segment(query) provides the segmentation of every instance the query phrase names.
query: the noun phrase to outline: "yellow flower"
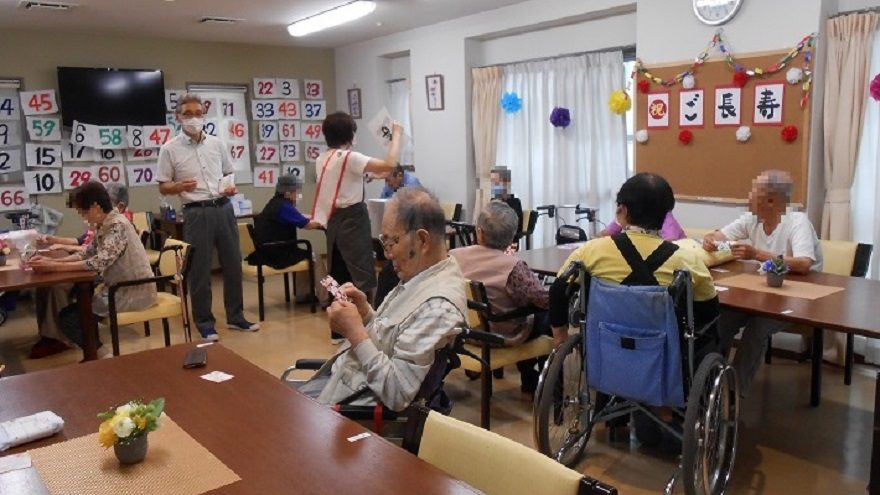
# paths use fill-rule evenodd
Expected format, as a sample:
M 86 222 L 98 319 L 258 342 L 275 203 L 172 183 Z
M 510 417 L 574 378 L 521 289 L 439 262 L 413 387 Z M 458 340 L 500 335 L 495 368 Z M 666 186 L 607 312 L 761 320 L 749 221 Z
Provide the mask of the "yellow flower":
M 609 107 L 612 112 L 619 115 L 624 113 L 631 108 L 632 103 L 627 93 L 622 90 L 616 90 L 611 95 L 608 102 Z
M 146 418 L 140 416 L 134 418 L 134 421 L 139 431 L 140 430 L 144 430 L 146 426 Z
M 99 442 L 104 448 L 108 448 L 112 446 L 116 443 L 117 438 L 113 428 L 113 424 L 116 417 L 103 421 L 99 427 L 99 434 L 98 438 Z

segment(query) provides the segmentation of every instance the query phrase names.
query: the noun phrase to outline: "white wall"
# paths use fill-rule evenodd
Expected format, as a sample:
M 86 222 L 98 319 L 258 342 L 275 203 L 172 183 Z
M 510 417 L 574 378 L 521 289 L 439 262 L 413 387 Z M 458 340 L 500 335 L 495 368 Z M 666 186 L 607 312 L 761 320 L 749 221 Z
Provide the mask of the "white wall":
M 820 30 L 824 23 L 824 15 L 832 4 L 835 12 L 837 0 L 775 0 L 771 1 L 746 1 L 735 18 L 723 27 L 724 35 L 734 53 L 763 52 L 792 48 L 804 35 Z M 637 54 L 646 65 L 690 61 L 707 45 L 717 28 L 700 23 L 694 15 L 689 1 L 639 0 L 637 19 Z M 812 94 L 813 108 L 813 122 L 809 179 L 810 189 L 807 208 L 815 225 L 819 226 L 822 198 L 821 96 L 824 86 L 819 63 Z M 681 225 L 698 228 L 710 228 L 722 225 L 737 217 L 745 209 L 741 207 L 679 202 L 674 212 Z
M 356 85 L 362 89 L 364 117 L 360 124 L 365 125 L 384 104 L 386 76 L 377 58 L 408 51 L 413 92 L 412 111 L 415 147 L 416 167 L 420 181 L 443 200 L 463 203 L 468 213 L 472 208 L 474 187 L 470 121 L 470 67 L 484 64 L 487 57 L 494 57 L 501 42 L 494 39 L 507 34 L 515 35 L 524 41 L 504 48 L 512 53 L 529 49 L 529 56 L 516 59 L 556 55 L 622 44 L 603 39 L 610 31 L 596 28 L 596 33 L 574 37 L 565 36 L 564 48 L 556 40 L 537 50 L 532 38 L 520 34 L 533 26 L 537 29 L 557 29 L 550 26 L 582 22 L 585 17 L 622 8 L 632 10 L 633 0 L 533 0 L 511 6 L 336 49 L 337 95 L 343 98 L 345 89 Z M 445 111 L 428 111 L 424 87 L 425 75 L 443 74 L 445 83 Z M 357 146 L 360 151 L 379 157 L 385 152 L 370 138 L 362 135 Z M 480 39 L 494 38 L 488 56 L 484 53 Z M 546 33 L 537 38 L 554 39 Z M 591 22 L 605 23 L 607 18 Z M 636 39 L 632 32 L 629 44 Z
M 876 0 L 839 0 L 839 12 L 846 12 L 860 9 L 876 7 L 880 7 L 880 1 Z

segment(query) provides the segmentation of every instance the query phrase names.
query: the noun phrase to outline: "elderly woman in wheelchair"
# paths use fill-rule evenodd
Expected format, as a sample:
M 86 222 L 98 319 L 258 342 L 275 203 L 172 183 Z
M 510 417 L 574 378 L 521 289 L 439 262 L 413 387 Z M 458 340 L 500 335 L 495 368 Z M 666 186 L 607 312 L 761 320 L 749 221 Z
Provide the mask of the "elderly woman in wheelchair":
M 737 378 L 722 354 L 717 332 L 718 300 L 708 269 L 696 256 L 662 239 L 658 233 L 666 216 L 675 207 L 672 189 L 662 177 L 643 173 L 626 180 L 617 196 L 617 219 L 624 231 L 613 236 L 593 240 L 570 254 L 550 292 L 550 317 L 557 346 L 544 367 L 535 398 L 535 440 L 539 450 L 565 464 L 573 465 L 579 460 L 596 425 L 635 413 L 637 438 L 652 430 L 644 426 L 654 426 L 653 442 L 665 437 L 681 442 L 681 462 L 665 488 L 670 493 L 680 474 L 687 494 L 723 494 L 729 479 L 736 451 L 738 412 Z M 569 323 L 581 331 L 568 336 Z M 662 421 L 661 416 L 672 416 L 672 421 Z

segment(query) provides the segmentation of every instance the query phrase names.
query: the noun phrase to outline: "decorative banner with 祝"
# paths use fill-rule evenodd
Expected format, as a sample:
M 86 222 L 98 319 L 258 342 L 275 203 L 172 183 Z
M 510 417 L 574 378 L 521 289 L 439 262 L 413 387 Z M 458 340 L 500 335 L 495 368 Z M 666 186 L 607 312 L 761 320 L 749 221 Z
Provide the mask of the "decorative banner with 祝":
M 701 128 L 704 126 L 704 89 L 695 89 L 693 90 L 684 90 L 680 92 L 679 127 L 684 128 L 694 127 Z
M 714 112 L 714 127 L 739 126 L 741 122 L 742 106 L 741 107 L 742 88 L 731 85 L 729 86 L 719 86 L 715 87 L 715 97 L 713 106 Z
M 659 92 L 657 93 L 649 93 L 647 100 L 647 127 L 665 129 L 669 127 L 669 92 Z
M 21 105 L 26 116 L 37 115 L 47 115 L 54 114 L 59 112 L 59 108 L 56 101 L 55 90 L 51 90 L 27 91 L 23 91 L 19 93 Z
M 755 84 L 754 125 L 782 125 L 783 119 L 785 82 L 772 82 Z

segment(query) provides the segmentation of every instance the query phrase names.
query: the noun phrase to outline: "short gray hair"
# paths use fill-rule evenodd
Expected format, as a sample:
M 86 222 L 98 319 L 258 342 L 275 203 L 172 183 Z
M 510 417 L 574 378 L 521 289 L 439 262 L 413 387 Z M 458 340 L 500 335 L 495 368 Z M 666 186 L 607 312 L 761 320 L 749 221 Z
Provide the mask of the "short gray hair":
M 106 187 L 111 203 L 115 207 L 120 203 L 129 204 L 129 193 L 127 188 L 125 185 L 118 183 L 109 183 Z
M 413 233 L 420 229 L 426 230 L 435 242 L 444 243 L 446 234 L 445 230 L 446 226 L 445 214 L 437 198 L 426 190 L 420 187 L 403 187 L 396 192 L 389 203 L 396 208 L 396 220 L 406 233 Z
M 510 246 L 517 232 L 516 231 L 519 226 L 519 221 L 518 217 L 512 208 L 504 202 L 498 201 L 492 201 L 484 207 L 478 217 L 477 226 L 483 233 L 483 244 L 487 247 L 497 249 L 505 249 Z
M 184 104 L 194 102 L 199 104 L 203 109 L 203 101 L 200 95 L 196 93 L 192 92 L 188 92 L 178 98 L 177 102 L 176 113 L 181 113 L 181 109 Z
M 778 195 L 784 198 L 786 203 L 790 202 L 793 189 L 793 181 L 789 172 L 773 169 L 761 173 L 756 180 L 758 183 L 767 188 L 770 193 Z

